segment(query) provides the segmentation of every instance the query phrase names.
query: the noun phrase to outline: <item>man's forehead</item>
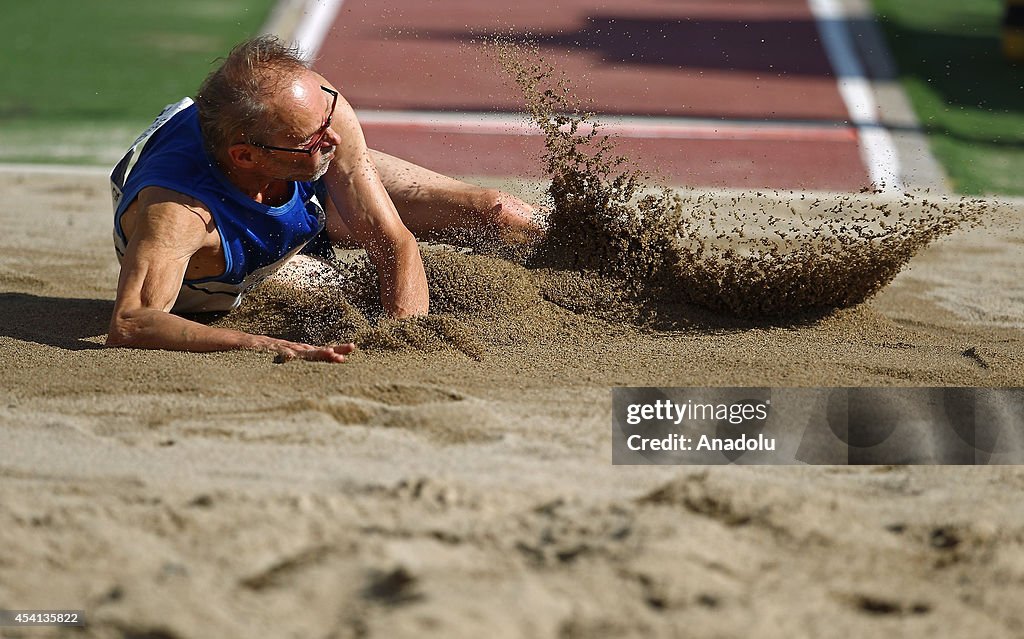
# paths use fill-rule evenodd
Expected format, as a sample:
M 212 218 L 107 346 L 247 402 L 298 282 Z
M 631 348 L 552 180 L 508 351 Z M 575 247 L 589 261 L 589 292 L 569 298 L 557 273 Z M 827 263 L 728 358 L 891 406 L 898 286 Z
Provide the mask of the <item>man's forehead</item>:
M 310 72 L 298 77 L 286 84 L 276 97 L 275 103 L 276 109 L 281 120 L 292 133 L 297 134 L 308 133 L 320 126 L 325 116 L 327 94 L 322 90 L 321 85 L 329 86 L 326 81 L 318 74 Z
M 281 97 L 286 104 L 284 106 L 301 107 L 310 107 L 316 109 L 322 109 L 325 94 L 321 86 L 330 86 L 324 78 L 315 72 L 308 71 L 294 77 L 291 81 L 285 84 L 285 88 L 281 93 Z
M 285 95 L 293 101 L 299 104 L 305 105 L 310 101 L 315 94 L 314 91 L 319 91 L 319 87 L 307 76 L 305 77 L 297 78 L 285 89 Z

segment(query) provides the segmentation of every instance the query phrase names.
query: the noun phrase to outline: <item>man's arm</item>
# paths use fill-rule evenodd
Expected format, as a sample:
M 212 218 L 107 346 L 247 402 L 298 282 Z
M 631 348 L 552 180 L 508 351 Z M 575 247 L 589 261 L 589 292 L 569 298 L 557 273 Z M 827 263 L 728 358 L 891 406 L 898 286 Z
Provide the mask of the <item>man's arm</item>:
M 350 344 L 321 348 L 227 329 L 211 327 L 169 313 L 175 301 L 191 257 L 203 246 L 211 231 L 208 213 L 181 201 L 156 200 L 144 190 L 139 202 L 140 211 L 138 220 L 122 261 L 116 299 L 106 345 L 139 348 L 201 352 L 243 349 L 261 350 L 276 353 L 284 359 L 298 358 L 340 362 L 355 348 Z
M 354 111 L 344 99 L 339 97 L 333 120 L 333 127 L 341 139 L 325 179 L 331 198 L 351 235 L 366 251 L 380 278 L 381 301 L 385 311 L 398 318 L 425 314 L 429 311 L 429 292 L 418 245 L 415 238 L 403 223 L 378 174 Z M 330 234 L 332 226 L 330 219 L 327 227 Z

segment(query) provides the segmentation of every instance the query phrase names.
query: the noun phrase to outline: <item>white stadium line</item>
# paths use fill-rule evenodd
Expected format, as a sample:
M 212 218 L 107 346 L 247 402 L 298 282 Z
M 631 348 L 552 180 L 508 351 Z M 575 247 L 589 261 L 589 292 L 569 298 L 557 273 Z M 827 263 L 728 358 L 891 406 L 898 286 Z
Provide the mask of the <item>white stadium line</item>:
M 842 141 L 853 141 L 857 139 L 853 129 L 844 123 L 741 121 L 672 117 L 595 115 L 599 134 L 612 134 L 621 138 L 712 140 Z M 527 114 L 508 112 L 466 112 L 383 110 L 357 110 L 357 116 L 362 126 L 384 126 L 434 132 L 497 135 L 539 136 L 544 134 L 538 125 L 529 121 Z M 590 126 L 580 126 L 577 133 L 588 134 Z
M 306 59 L 311 60 L 316 56 L 327 34 L 334 23 L 336 15 L 344 0 L 307 0 L 303 12 L 303 16 L 295 30 L 293 39 Z
M 810 9 L 815 17 L 827 55 L 836 74 L 839 91 L 859 135 L 861 154 L 872 182 L 887 189 L 898 190 L 903 189 L 896 148 L 891 135 L 879 119 L 879 110 L 873 95 L 870 82 L 858 57 L 839 0 L 808 0 Z
M 645 116 L 599 116 L 599 132 L 627 138 L 707 140 L 859 141 L 861 155 L 872 181 L 894 191 L 904 188 L 900 176 L 901 169 L 892 135 L 880 120 L 871 84 L 857 55 L 842 7 L 843 0 L 807 0 L 815 19 L 831 64 L 836 73 L 839 90 L 850 117 L 850 122 L 720 120 L 716 119 Z M 524 113 L 358 110 L 358 117 L 364 125 L 446 133 L 472 133 L 490 135 L 542 135 L 541 130 Z M 281 8 L 291 7 L 291 28 L 285 29 L 307 58 L 315 57 L 332 26 L 344 0 L 279 0 Z M 110 168 L 87 165 L 0 163 L 0 173 L 48 173 L 98 176 L 108 174 Z M 998 200 L 1017 206 L 1024 204 L 1024 198 L 997 196 Z
M 108 177 L 112 171 L 113 163 L 109 166 L 101 165 L 24 163 L 0 163 L 0 173 L 11 174 L 35 174 L 66 175 L 86 177 Z
M 819 27 L 830 60 L 839 77 L 839 89 L 858 135 L 862 154 L 873 182 L 899 189 L 899 175 L 894 146 L 888 132 L 880 125 L 870 85 L 856 56 L 836 0 L 808 0 Z M 634 116 L 601 116 L 599 131 L 628 138 L 708 140 L 846 141 L 851 139 L 851 127 L 845 123 L 771 122 L 728 121 L 694 118 L 674 118 Z M 522 114 L 468 112 L 361 110 L 357 113 L 361 124 L 443 132 L 495 135 L 541 135 L 539 127 L 528 122 Z M 308 59 L 315 58 L 344 0 L 306 0 L 292 39 Z

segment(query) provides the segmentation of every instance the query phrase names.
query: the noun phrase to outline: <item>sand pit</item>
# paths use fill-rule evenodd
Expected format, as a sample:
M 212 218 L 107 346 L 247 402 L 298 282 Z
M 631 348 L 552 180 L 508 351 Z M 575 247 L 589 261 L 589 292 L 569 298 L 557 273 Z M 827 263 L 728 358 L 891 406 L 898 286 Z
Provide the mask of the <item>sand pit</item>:
M 345 365 L 274 361 L 264 353 L 197 354 L 102 349 L 118 271 L 111 244 L 108 191 L 104 176 L 54 172 L 1 171 L 0 242 L 0 545 L 0 608 L 73 608 L 87 611 L 84 630 L 0 629 L 0 636 L 183 639 L 213 637 L 679 637 L 1021 636 L 1024 632 L 1024 472 L 1015 467 L 612 467 L 609 390 L 615 386 L 1024 385 L 1024 234 L 1021 208 L 928 195 L 680 192 L 655 188 L 578 115 L 554 117 L 561 93 L 539 93 L 530 101 L 548 136 L 550 230 L 547 241 L 503 258 L 442 246 L 423 246 L 433 314 L 407 322 L 381 319 L 372 270 L 358 252 L 343 253 L 336 264 L 308 261 L 254 289 L 239 310 L 211 322 L 308 342 L 356 341 L 360 348 Z M 519 79 L 545 79 L 543 68 Z
M 279 365 L 262 353 L 198 354 L 101 349 L 118 273 L 110 239 L 109 199 L 104 177 L 3 172 L 0 251 L 0 353 L 3 357 L 0 444 L 0 605 L 7 608 L 83 608 L 89 615 L 85 631 L 0 629 L 4 637 L 408 637 L 430 635 L 452 637 L 676 637 L 1021 636 L 1024 624 L 1019 602 L 1024 594 L 1024 472 L 1015 467 L 783 467 L 777 468 L 611 467 L 608 389 L 622 385 L 938 385 L 1021 386 L 1024 382 L 1024 266 L 1021 230 L 956 232 L 918 254 L 907 269 L 868 302 L 823 316 L 768 323 L 692 308 L 669 323 L 662 307 L 644 309 L 595 279 L 438 248 L 427 250 L 436 315 L 406 325 L 377 322 L 362 280 L 306 298 L 272 282 L 230 320 L 328 338 L 335 333 L 355 336 L 364 346 L 343 366 L 294 361 Z
M 1016 467 L 614 467 L 611 462 L 610 388 L 618 386 L 1024 385 L 1024 234 L 1021 208 L 928 195 L 680 192 L 654 188 L 576 115 L 558 121 L 544 93 L 533 103 L 548 135 L 551 215 L 548 240 L 504 258 L 442 246 L 423 246 L 433 314 L 407 322 L 381 319 L 372 270 L 358 252 L 341 253 L 336 264 L 308 261 L 254 289 L 239 310 L 211 322 L 308 342 L 355 341 L 360 347 L 344 365 L 275 361 L 264 352 L 202 354 L 102 349 L 117 278 L 105 176 L 3 170 L 0 251 L 0 479 L 0 607 L 85 609 L 89 624 L 81 631 L 0 629 L 0 636 L 180 639 L 214 637 L 680 637 L 1021 636 L 1024 632 L 1024 472 Z

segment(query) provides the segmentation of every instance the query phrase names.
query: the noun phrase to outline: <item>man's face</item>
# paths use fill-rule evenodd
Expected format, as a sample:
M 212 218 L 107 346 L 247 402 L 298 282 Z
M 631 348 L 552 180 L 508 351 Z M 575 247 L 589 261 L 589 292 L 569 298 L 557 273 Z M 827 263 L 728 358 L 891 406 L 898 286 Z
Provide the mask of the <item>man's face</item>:
M 268 173 L 277 178 L 292 181 L 315 181 L 325 174 L 335 154 L 337 135 L 330 127 L 337 96 L 323 89 L 335 90 L 320 74 L 309 71 L 296 78 L 274 101 L 274 106 L 284 126 L 283 130 L 274 140 L 263 142 L 263 145 L 281 147 L 277 149 L 262 148 L 263 156 L 266 160 L 265 168 Z M 297 151 L 311 151 L 306 153 Z

